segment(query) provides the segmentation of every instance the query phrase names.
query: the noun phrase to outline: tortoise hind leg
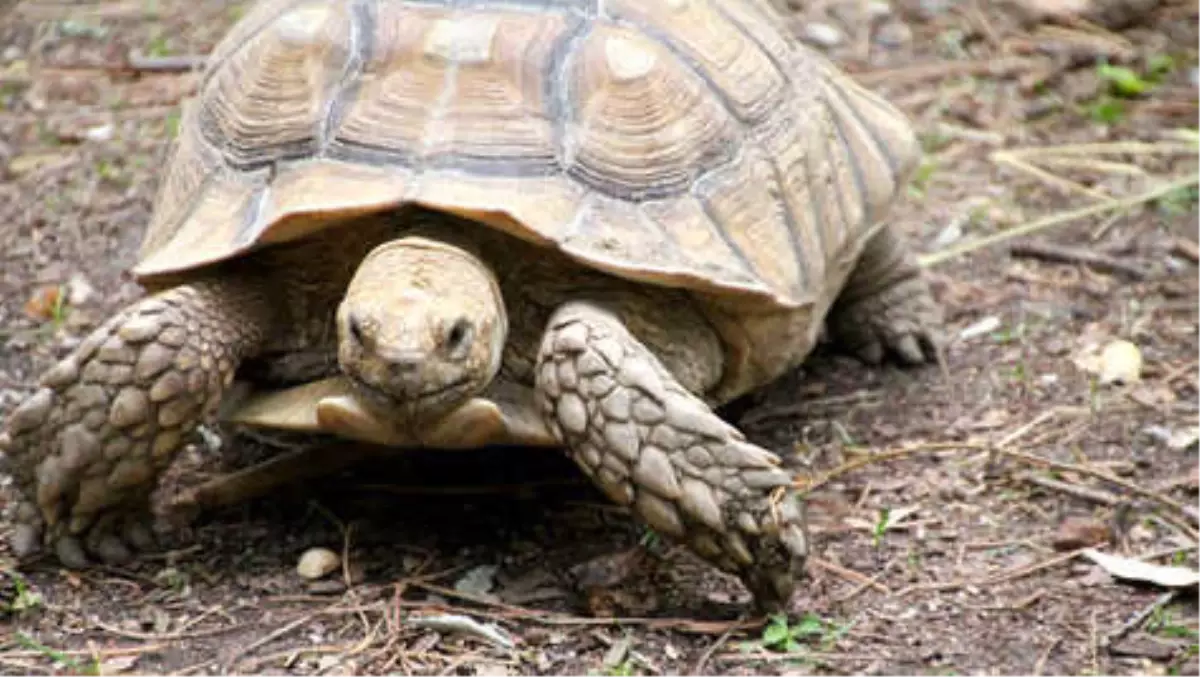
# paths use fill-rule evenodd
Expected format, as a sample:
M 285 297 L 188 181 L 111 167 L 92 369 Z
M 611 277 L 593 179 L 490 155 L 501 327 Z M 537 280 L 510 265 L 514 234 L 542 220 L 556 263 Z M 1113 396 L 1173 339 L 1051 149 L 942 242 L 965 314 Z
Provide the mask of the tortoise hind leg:
M 585 302 L 564 304 L 551 318 L 539 352 L 535 393 L 549 426 L 585 473 L 615 502 L 631 507 L 637 516 L 664 536 L 686 543 L 695 553 L 719 567 L 739 576 L 763 609 L 776 610 L 785 606 L 801 574 L 807 548 L 801 504 L 788 474 L 779 468 L 777 456 L 751 443 L 680 384 L 647 347 L 637 340 L 614 314 Z
M 941 332 L 943 319 L 942 310 L 931 294 L 928 284 L 908 247 L 890 226 L 885 226 L 868 242 L 844 288 L 832 307 L 829 316 L 829 329 L 834 339 L 846 350 L 873 364 L 881 362 L 886 353 L 891 353 L 907 364 L 919 364 L 937 360 L 943 343 Z
M 26 556 L 48 543 L 65 566 L 84 567 L 89 553 L 109 562 L 129 559 L 130 547 L 143 548 L 150 544 L 149 498 L 158 478 L 204 415 L 213 411 L 232 379 L 239 362 L 262 344 L 270 323 L 271 305 L 251 281 L 234 279 L 184 285 L 141 300 L 107 321 L 43 376 L 40 388 L 11 413 L 0 441 L 25 502 L 18 506 L 12 544 L 17 556 Z

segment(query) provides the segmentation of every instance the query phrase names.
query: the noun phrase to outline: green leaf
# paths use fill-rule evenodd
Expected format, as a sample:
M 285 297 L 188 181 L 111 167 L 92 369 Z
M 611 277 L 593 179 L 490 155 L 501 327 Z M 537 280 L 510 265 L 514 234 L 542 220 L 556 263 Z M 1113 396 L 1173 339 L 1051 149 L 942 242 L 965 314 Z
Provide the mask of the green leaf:
M 792 637 L 799 637 L 822 634 L 825 629 L 825 624 L 821 618 L 809 612 L 794 628 L 791 634 Z
M 776 646 L 788 640 L 789 636 L 789 630 L 785 623 L 782 625 L 773 623 L 764 629 L 762 639 L 763 643 L 768 646 Z
M 1128 97 L 1138 96 L 1146 92 L 1150 87 L 1149 83 L 1131 69 L 1102 63 L 1098 67 L 1098 75 L 1109 82 L 1112 90 L 1119 96 Z
M 800 644 L 794 640 L 788 640 L 785 647 L 788 653 L 797 653 L 803 651 L 804 649 L 803 645 Z

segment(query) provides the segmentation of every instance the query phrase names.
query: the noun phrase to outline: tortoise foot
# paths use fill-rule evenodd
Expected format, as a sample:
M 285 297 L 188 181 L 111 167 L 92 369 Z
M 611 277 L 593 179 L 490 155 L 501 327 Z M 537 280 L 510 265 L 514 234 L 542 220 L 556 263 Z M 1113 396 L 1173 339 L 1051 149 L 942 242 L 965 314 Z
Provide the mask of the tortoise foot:
M 907 366 L 935 362 L 943 344 L 942 327 L 943 320 L 942 309 L 932 297 L 927 283 L 922 277 L 909 277 L 874 293 L 836 307 L 830 316 L 829 326 L 834 339 L 845 349 L 869 364 L 879 364 L 889 353 Z
M 738 575 L 764 610 L 776 610 L 786 605 L 802 572 L 807 546 L 802 507 L 789 475 L 778 467 L 777 456 L 745 440 L 743 434 L 717 417 L 701 400 L 680 386 L 654 355 L 633 337 L 614 315 L 584 302 L 566 305 L 553 315 L 538 358 L 537 391 L 539 406 L 556 436 L 566 445 L 573 459 L 607 496 L 619 504 L 630 506 L 638 517 L 662 535 L 686 544 L 698 555 L 722 569 Z
M 137 551 L 151 546 L 149 498 L 161 474 L 202 417 L 214 408 L 232 379 L 239 354 L 257 338 L 245 305 L 217 288 L 184 286 L 138 302 L 103 324 L 42 378 L 40 388 L 12 412 L 0 440 L 24 501 L 17 507 L 11 545 L 19 557 L 27 556 L 47 545 L 68 568 L 84 567 L 90 555 L 111 563 L 127 562 Z

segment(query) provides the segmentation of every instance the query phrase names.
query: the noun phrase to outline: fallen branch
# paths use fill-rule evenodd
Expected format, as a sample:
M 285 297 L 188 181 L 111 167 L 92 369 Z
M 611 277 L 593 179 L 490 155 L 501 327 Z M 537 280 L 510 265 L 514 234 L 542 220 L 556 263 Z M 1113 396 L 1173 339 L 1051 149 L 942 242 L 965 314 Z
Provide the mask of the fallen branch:
M 1062 472 L 1071 472 L 1090 476 L 1114 484 L 1130 492 L 1152 500 L 1179 513 L 1196 525 L 1200 525 L 1200 515 L 1195 508 L 1185 505 L 1154 490 L 1146 488 L 1102 470 L 1082 465 L 1055 461 L 1003 446 L 966 442 L 946 442 L 942 443 L 928 443 L 867 455 L 844 464 L 805 484 L 804 491 L 810 492 L 835 478 L 867 465 L 893 460 L 924 452 L 945 452 L 964 451 L 997 453 L 1036 466 L 1049 468 Z M 1193 529 L 1192 538 L 1197 537 Z
M 1055 214 L 987 236 L 978 238 L 920 257 L 919 264 L 923 267 L 932 267 L 958 257 L 1008 240 L 1027 235 L 1077 220 L 1119 210 L 1125 210 L 1152 201 L 1175 191 L 1200 184 L 1200 174 L 1193 174 L 1184 178 L 1176 180 L 1134 196 L 1088 206 Z
M 145 55 L 136 51 L 132 51 L 127 56 L 126 63 L 129 69 L 140 72 L 166 73 L 190 72 L 203 70 L 207 61 L 207 55 L 173 55 L 161 56 Z
M 1088 487 L 1067 483 L 1032 473 L 1021 473 L 1017 479 L 1049 489 L 1108 506 L 1114 506 L 1121 502 L 1119 498 L 1105 491 Z
M 1200 262 L 1200 246 L 1194 241 L 1186 237 L 1176 237 L 1171 248 L 1173 253 L 1186 258 L 1195 263 Z
M 819 568 L 826 570 L 856 584 L 870 587 L 884 594 L 890 594 L 890 589 L 883 585 L 877 582 L 872 578 L 858 572 L 837 565 L 817 557 L 810 556 L 808 561 Z
M 1104 637 L 1101 641 L 1101 645 L 1106 648 L 1140 626 L 1157 611 L 1171 602 L 1178 594 L 1179 590 L 1171 590 L 1157 597 L 1153 602 L 1137 612 L 1127 621 Z
M 1119 273 L 1137 280 L 1145 279 L 1149 275 L 1142 268 L 1107 255 L 1080 248 L 1057 244 L 1033 242 L 1019 242 L 1010 246 L 1010 254 L 1015 257 L 1026 257 L 1059 263 L 1075 263 L 1089 266 L 1103 272 Z
M 928 80 L 959 76 L 974 76 L 983 75 L 995 77 L 1005 76 L 1030 69 L 1039 62 L 1033 59 L 1017 58 L 1003 58 L 974 61 L 947 61 L 900 68 L 875 70 L 853 75 L 857 81 L 867 86 L 881 85 L 908 84 Z

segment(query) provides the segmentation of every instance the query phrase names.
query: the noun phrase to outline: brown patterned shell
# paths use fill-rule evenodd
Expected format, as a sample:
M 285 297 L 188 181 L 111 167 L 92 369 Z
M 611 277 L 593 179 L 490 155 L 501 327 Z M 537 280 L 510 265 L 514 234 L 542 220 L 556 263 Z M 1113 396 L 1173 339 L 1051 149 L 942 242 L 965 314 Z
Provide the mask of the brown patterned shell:
M 792 39 L 766 0 L 266 0 L 240 21 L 214 51 L 197 99 L 186 107 L 180 134 L 135 273 L 144 279 L 201 266 L 346 221 L 347 216 L 414 203 L 465 215 L 530 241 L 560 249 L 587 265 L 650 283 L 760 298 L 786 307 L 810 303 L 857 252 L 918 156 L 913 133 L 900 113 Z

